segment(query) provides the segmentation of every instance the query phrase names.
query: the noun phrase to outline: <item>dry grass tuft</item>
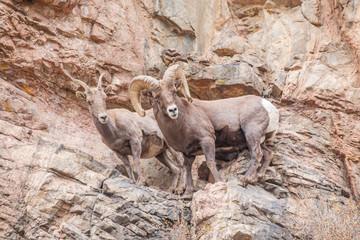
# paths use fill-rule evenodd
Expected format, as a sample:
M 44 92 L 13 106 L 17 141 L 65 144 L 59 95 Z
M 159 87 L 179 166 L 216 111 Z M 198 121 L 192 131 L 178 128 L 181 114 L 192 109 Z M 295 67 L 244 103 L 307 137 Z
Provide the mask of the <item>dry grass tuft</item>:
M 190 223 L 186 221 L 185 216 L 184 209 L 185 209 L 183 200 L 178 199 L 178 203 L 179 203 L 180 214 L 178 214 L 175 221 L 171 221 L 164 219 L 162 220 L 165 222 L 165 226 L 161 228 L 166 232 L 167 232 L 166 236 L 163 235 L 163 239 L 172 240 L 190 240 L 192 235 L 191 232 L 191 225 Z
M 308 240 L 306 239 L 317 240 L 360 240 L 360 209 L 358 204 L 352 199 L 348 199 L 343 202 L 336 202 L 330 200 L 324 196 L 320 196 L 319 198 L 306 198 L 300 199 L 295 207 L 295 215 L 292 219 L 290 228 L 292 229 L 295 236 L 301 239 Z

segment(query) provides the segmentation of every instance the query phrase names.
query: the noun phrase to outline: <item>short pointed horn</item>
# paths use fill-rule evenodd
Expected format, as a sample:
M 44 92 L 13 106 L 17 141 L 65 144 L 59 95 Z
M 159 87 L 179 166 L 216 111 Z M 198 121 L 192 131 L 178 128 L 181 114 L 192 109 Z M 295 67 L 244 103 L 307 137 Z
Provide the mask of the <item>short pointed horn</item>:
M 140 98 L 140 94 L 141 90 L 145 89 L 149 89 L 152 90 L 159 87 L 159 81 L 156 79 L 152 77 L 148 76 L 137 76 L 131 80 L 129 88 L 129 96 L 132 104 L 135 110 L 139 115 L 143 117 L 145 116 L 145 112 L 141 105 Z
M 70 75 L 66 70 L 63 70 L 63 71 L 67 77 L 71 79 L 73 81 L 77 83 L 82 86 L 85 90 L 88 90 L 89 88 L 89 86 L 85 83 L 82 81 L 78 79 L 75 79 L 71 76 Z
M 105 74 L 106 73 L 101 73 L 100 77 L 99 78 L 97 87 L 98 89 L 102 89 L 102 79 Z
M 185 74 L 182 68 L 179 64 L 175 64 L 171 66 L 165 71 L 163 78 L 163 81 L 171 85 L 179 85 L 178 89 L 179 89 L 182 95 L 187 98 L 188 101 L 192 102 L 193 100 L 190 94 L 189 88 L 187 82 Z

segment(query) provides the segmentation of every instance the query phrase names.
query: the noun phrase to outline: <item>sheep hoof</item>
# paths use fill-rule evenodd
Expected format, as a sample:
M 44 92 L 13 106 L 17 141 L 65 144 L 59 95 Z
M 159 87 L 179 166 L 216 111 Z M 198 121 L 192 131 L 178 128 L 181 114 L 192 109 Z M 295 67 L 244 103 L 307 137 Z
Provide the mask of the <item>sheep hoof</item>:
M 257 181 L 262 181 L 264 178 L 265 174 L 258 174 L 257 177 Z
M 136 180 L 130 179 L 131 178 L 128 179 L 129 183 L 134 184 L 136 184 Z
M 219 178 L 215 180 L 215 183 L 221 182 L 225 182 L 220 176 Z
M 246 187 L 249 183 L 253 183 L 254 181 L 254 177 L 245 175 L 246 176 L 244 176 L 239 180 L 243 183 L 243 187 Z
M 244 177 L 241 177 L 238 185 L 245 188 L 247 185 L 246 181 L 244 181 Z
M 147 186 L 146 180 L 143 178 L 138 178 L 137 183 L 137 185 L 142 186 Z
M 175 193 L 176 192 L 175 187 L 171 186 L 172 187 L 169 187 L 167 191 L 171 193 Z
M 184 193 L 186 188 L 185 184 L 182 184 L 180 183 L 175 190 L 175 194 L 180 195 Z
M 188 195 L 192 195 L 194 191 L 194 187 L 187 187 L 183 196 Z
M 186 200 L 191 200 L 193 197 L 193 192 L 185 192 L 184 195 L 181 196 L 181 199 Z
M 178 195 L 180 195 L 184 193 L 184 189 L 176 189 L 174 193 Z

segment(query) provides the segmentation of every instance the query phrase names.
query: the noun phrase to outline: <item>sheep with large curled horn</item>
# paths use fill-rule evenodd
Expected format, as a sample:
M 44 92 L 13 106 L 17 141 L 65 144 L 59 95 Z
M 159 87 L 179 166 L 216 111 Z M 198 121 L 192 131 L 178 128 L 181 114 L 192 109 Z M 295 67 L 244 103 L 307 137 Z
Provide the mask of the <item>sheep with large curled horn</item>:
M 227 152 L 238 153 L 248 146 L 251 156 L 251 163 L 249 168 L 242 179 L 245 184 L 257 181 L 263 177 L 272 159 L 272 151 L 267 148 L 266 143 L 274 137 L 279 127 L 279 112 L 271 103 L 263 98 L 251 95 L 212 101 L 204 101 L 191 98 L 185 76 L 180 65 L 176 64 L 167 69 L 161 82 L 149 76 L 137 76 L 131 82 L 129 91 L 132 104 L 140 116 L 144 116 L 144 111 L 141 106 L 139 97 L 141 89 L 150 89 L 154 99 L 153 108 L 155 117 L 167 143 L 177 151 L 182 152 L 184 156 L 184 162 L 187 173 L 186 192 L 192 192 L 194 188 L 191 176 L 191 164 L 201 149 L 206 158 L 207 164 L 216 181 L 222 180 L 215 165 L 215 152 Z M 187 99 L 181 98 L 176 94 L 177 89 L 181 89 Z
M 112 88 L 111 84 L 104 90 L 102 86 L 102 80 L 104 73 L 101 74 L 98 81 L 97 87 L 90 87 L 81 80 L 74 79 L 64 70 L 66 75 L 75 82 L 84 88 L 84 91 L 77 91 L 75 96 L 85 99 L 88 105 L 94 124 L 101 136 L 103 141 L 122 161 L 130 178 L 135 181 L 135 176 L 130 164 L 128 156 L 132 154 L 136 172 L 138 175 L 137 183 L 145 185 L 145 181 L 140 164 L 140 159 L 155 157 L 172 171 L 172 179 L 169 191 L 175 191 L 178 184 L 179 177 L 181 174 L 181 181 L 177 190 L 180 191 L 185 188 L 183 174 L 178 154 L 170 147 L 165 143 L 164 138 L 154 118 L 152 112 L 148 112 L 148 116 L 144 118 L 140 117 L 136 114 L 125 109 L 116 109 L 106 110 L 106 102 L 107 94 Z

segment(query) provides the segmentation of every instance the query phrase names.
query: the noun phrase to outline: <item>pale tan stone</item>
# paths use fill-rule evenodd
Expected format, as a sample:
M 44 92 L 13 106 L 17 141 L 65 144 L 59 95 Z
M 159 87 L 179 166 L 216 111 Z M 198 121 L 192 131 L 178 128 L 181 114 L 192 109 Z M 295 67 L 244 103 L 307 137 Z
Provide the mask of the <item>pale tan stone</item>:
M 231 162 L 218 162 L 221 177 L 228 182 L 212 185 L 202 158 L 198 158 L 193 170 L 197 191 L 192 202 L 193 219 L 197 221 L 196 231 L 201 239 L 247 239 L 251 237 L 263 240 L 267 237 L 293 239 L 285 223 L 302 188 L 313 198 L 321 194 L 340 202 L 351 195 L 359 197 L 360 185 L 360 126 L 359 122 L 360 100 L 360 7 L 358 1 L 274 0 L 201 0 L 83 1 L 69 0 L 63 1 L 45 0 L 39 1 L 3 0 L 0 6 L 0 239 L 123 239 L 139 239 L 144 236 L 154 239 L 160 239 L 171 231 L 165 228 L 164 218 L 175 222 L 180 213 L 179 202 L 175 196 L 154 188 L 167 189 L 171 174 L 161 165 L 151 159 L 141 162 L 150 187 L 136 186 L 120 174 L 121 162 L 102 142 L 93 124 L 85 101 L 77 99 L 74 93 L 79 87 L 65 76 L 63 69 L 90 85 L 95 85 L 100 73 L 105 72 L 104 86 L 112 83 L 116 85 L 107 103 L 108 108 L 125 107 L 131 109 L 128 94 L 129 81 L 136 75 L 145 74 L 159 77 L 173 60 L 183 62 L 193 97 L 209 100 L 251 94 L 264 95 L 279 108 L 281 117 L 280 130 L 268 148 L 274 149 L 274 158 L 263 180 L 257 185 L 243 188 L 239 179 L 248 168 L 250 157 L 246 150 Z M 185 216 L 190 225 L 189 203 L 185 202 Z M 201 234 L 203 224 L 212 226 L 206 233 Z M 151 107 L 151 98 L 146 98 L 147 107 Z M 229 74 L 229 69 L 235 69 L 236 75 Z M 200 164 L 200 178 L 196 176 Z

